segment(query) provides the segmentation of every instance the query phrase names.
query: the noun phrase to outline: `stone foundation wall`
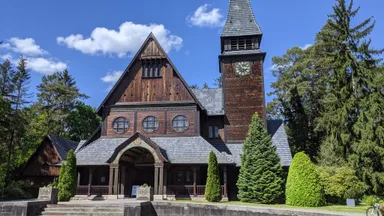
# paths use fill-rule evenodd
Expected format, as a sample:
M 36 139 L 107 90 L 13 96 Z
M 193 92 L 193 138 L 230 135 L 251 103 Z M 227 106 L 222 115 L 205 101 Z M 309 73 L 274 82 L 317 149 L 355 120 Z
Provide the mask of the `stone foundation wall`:
M 40 215 L 42 211 L 50 201 L 46 200 L 27 200 L 29 201 L 0 202 L 0 216 L 31 216 Z
M 336 213 L 328 212 L 330 213 L 318 211 L 320 212 L 308 210 L 279 209 L 273 209 L 265 207 L 255 207 L 224 205 L 201 204 L 189 203 L 165 202 L 143 202 L 143 203 L 125 207 L 125 216 L 200 216 L 204 215 L 211 216 L 291 216 L 295 215 L 302 216 L 337 216 L 335 215 L 345 216 L 346 214 L 340 213 L 341 214 Z M 355 214 L 348 214 L 349 215 L 357 215 Z

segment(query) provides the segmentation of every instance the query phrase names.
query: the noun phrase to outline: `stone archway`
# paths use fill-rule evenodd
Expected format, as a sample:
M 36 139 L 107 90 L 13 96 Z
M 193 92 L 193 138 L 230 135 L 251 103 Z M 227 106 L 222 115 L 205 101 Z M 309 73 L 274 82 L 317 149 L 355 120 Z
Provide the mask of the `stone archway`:
M 108 161 L 110 164 L 109 195 L 118 195 L 122 197 L 129 195 L 130 189 L 126 187 L 131 187 L 135 182 L 139 184 L 146 183 L 153 186 L 155 195 L 163 194 L 164 173 L 164 163 L 166 162 L 166 158 L 162 155 L 159 147 L 152 141 L 140 133 L 136 133 L 136 134 L 116 148 L 114 153 Z M 129 168 L 132 170 L 136 169 L 135 172 L 140 173 L 151 172 L 152 174 L 146 176 L 148 180 L 142 179 L 146 177 L 141 176 L 141 179 L 136 179 L 132 176 L 129 175 Z M 152 167 L 150 168 L 137 168 L 140 167 Z M 134 175 L 134 171 L 130 173 Z M 149 184 L 148 181 L 152 181 Z
M 153 156 L 151 152 L 146 149 L 139 147 L 134 147 L 127 150 L 120 158 L 119 164 L 120 174 L 120 189 L 119 187 L 120 194 L 124 194 L 125 197 L 131 197 L 132 193 L 132 186 L 139 186 L 145 184 L 150 185 L 148 186 L 154 187 L 154 181 L 155 183 L 154 177 L 155 161 Z

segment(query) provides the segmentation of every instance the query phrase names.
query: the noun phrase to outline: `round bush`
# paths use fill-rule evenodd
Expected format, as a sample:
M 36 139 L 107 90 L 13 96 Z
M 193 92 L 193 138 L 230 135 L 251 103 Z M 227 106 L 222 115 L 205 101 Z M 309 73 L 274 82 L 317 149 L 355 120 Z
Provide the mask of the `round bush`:
M 325 204 L 325 198 L 319 176 L 313 164 L 310 160 L 308 156 L 301 152 L 295 155 L 289 170 L 287 182 L 286 187 L 286 203 L 293 206 L 314 207 L 321 206 Z

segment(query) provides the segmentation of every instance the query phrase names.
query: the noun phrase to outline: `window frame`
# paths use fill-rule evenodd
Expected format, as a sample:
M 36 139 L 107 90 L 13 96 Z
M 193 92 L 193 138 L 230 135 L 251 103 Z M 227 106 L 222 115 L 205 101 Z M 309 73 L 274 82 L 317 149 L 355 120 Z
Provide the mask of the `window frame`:
M 187 131 L 189 129 L 189 125 L 190 126 L 188 117 L 184 115 L 177 115 L 173 117 L 171 123 L 172 129 L 176 132 L 181 133 Z M 181 127 L 177 126 L 175 128 L 174 121 L 179 121 L 177 122 L 181 121 L 184 123 L 182 127 L 181 125 Z M 179 117 L 183 117 L 186 119 L 180 120 L 175 119 Z M 179 130 L 177 129 L 181 128 L 181 130 Z
M 127 132 L 129 130 L 130 126 L 130 122 L 127 118 L 123 116 L 118 116 L 120 117 L 116 117 L 112 122 L 112 129 L 118 134 L 123 134 Z M 123 131 L 119 131 L 119 129 L 121 129 L 118 125 L 120 124 L 117 124 L 121 122 L 115 122 L 119 120 L 119 119 L 123 119 L 125 120 L 124 123 Z M 116 129 L 115 127 L 115 123 L 116 123 L 118 127 Z M 127 125 L 127 127 L 124 126 Z
M 161 78 L 162 76 L 161 77 L 162 62 L 157 60 L 146 60 L 142 61 L 142 78 L 146 79 L 157 78 Z
M 220 138 L 219 131 L 219 126 L 217 125 L 209 125 L 208 130 L 208 138 L 213 139 L 215 139 Z
M 142 124 L 143 130 L 145 133 L 155 133 L 158 129 L 160 124 L 156 117 L 154 116 L 147 116 L 142 120 Z M 152 122 L 157 126 L 153 127 L 150 127 L 149 129 L 148 124 L 149 123 Z M 155 120 L 153 121 L 148 121 L 149 118 L 153 118 Z M 144 125 L 146 122 L 147 126 L 145 127 Z

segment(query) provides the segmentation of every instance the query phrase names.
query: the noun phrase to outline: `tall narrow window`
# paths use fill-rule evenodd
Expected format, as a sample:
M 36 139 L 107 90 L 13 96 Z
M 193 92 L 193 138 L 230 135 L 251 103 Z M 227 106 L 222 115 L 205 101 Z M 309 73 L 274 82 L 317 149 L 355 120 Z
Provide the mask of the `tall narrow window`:
M 147 60 L 142 63 L 142 77 L 148 78 L 157 77 L 161 77 L 161 62 L 153 60 Z
M 143 63 L 142 66 L 142 77 L 147 77 L 147 69 L 146 64 Z
M 209 126 L 208 130 L 209 128 L 209 138 L 219 138 L 219 127 L 216 125 L 212 126 Z

